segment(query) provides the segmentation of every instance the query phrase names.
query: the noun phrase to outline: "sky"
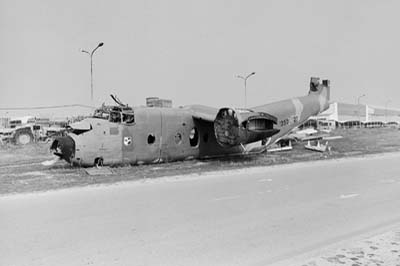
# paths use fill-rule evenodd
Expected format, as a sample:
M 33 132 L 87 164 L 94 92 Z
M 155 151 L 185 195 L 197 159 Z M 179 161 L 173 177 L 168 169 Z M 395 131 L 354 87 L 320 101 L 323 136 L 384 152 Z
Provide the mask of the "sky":
M 397 82 L 400 60 L 399 1 L 342 0 L 332 1 L 316 0 L 270 1 L 174 0 L 164 1 L 138 0 L 134 1 L 70 0 L 66 1 L 0 0 L 0 108 L 46 106 L 73 104 L 92 104 L 90 97 L 90 56 L 80 51 L 94 49 L 101 41 L 105 44 L 93 54 L 94 104 L 112 103 L 109 93 L 117 94 L 122 101 L 134 106 L 145 104 L 145 98 L 151 96 L 172 99 L 174 106 L 201 104 L 217 107 L 229 106 L 244 107 L 244 83 L 235 76 L 256 72 L 247 82 L 247 106 L 254 106 L 283 99 L 308 94 L 309 78 L 315 76 L 331 80 L 331 100 L 354 104 L 361 95 L 360 102 L 378 106 L 388 105 L 392 108 L 400 108 L 400 91 Z

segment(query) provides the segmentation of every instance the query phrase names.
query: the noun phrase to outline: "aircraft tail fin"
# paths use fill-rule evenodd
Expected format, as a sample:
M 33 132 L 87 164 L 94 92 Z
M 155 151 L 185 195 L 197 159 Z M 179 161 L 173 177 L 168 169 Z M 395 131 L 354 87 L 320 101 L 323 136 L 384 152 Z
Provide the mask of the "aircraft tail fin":
M 309 94 L 313 94 L 322 95 L 329 103 L 330 97 L 330 80 L 323 80 L 321 85 L 320 80 L 320 78 L 316 77 L 311 77 L 310 82 L 310 87 Z

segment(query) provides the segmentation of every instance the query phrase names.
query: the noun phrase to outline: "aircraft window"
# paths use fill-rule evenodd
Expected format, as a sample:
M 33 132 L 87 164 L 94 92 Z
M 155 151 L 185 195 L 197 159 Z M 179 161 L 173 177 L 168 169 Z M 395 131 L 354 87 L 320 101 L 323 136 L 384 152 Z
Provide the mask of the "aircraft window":
M 123 121 L 124 122 L 128 124 L 134 123 L 135 122 L 134 115 L 135 114 L 129 113 L 122 113 L 122 117 Z
M 198 144 L 199 139 L 198 132 L 196 127 L 194 127 L 190 132 L 189 138 L 190 142 L 190 145 L 193 147 L 197 146 Z
M 121 112 L 122 110 L 120 107 L 116 106 L 112 106 L 111 109 L 111 111 L 117 112 Z
M 155 138 L 154 134 L 150 134 L 149 133 L 148 138 L 147 140 L 148 144 L 153 144 L 155 142 Z
M 110 112 L 110 122 L 114 122 L 118 123 L 121 122 L 121 114 L 118 112 Z

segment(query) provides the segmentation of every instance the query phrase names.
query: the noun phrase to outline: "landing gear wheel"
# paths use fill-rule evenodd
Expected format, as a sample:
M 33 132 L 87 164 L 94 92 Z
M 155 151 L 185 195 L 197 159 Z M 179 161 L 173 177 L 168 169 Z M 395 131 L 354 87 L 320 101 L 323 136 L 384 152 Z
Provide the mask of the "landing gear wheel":
M 99 157 L 100 158 L 96 158 L 94 164 L 96 168 L 99 168 L 103 166 L 103 158 Z

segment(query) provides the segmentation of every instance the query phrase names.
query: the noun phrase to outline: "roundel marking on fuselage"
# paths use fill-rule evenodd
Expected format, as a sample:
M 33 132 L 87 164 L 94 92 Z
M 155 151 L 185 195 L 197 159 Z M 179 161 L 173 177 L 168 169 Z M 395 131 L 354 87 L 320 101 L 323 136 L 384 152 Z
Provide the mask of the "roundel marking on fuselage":
M 127 146 L 131 145 L 132 143 L 132 137 L 131 136 L 128 136 L 124 137 L 124 145 Z

